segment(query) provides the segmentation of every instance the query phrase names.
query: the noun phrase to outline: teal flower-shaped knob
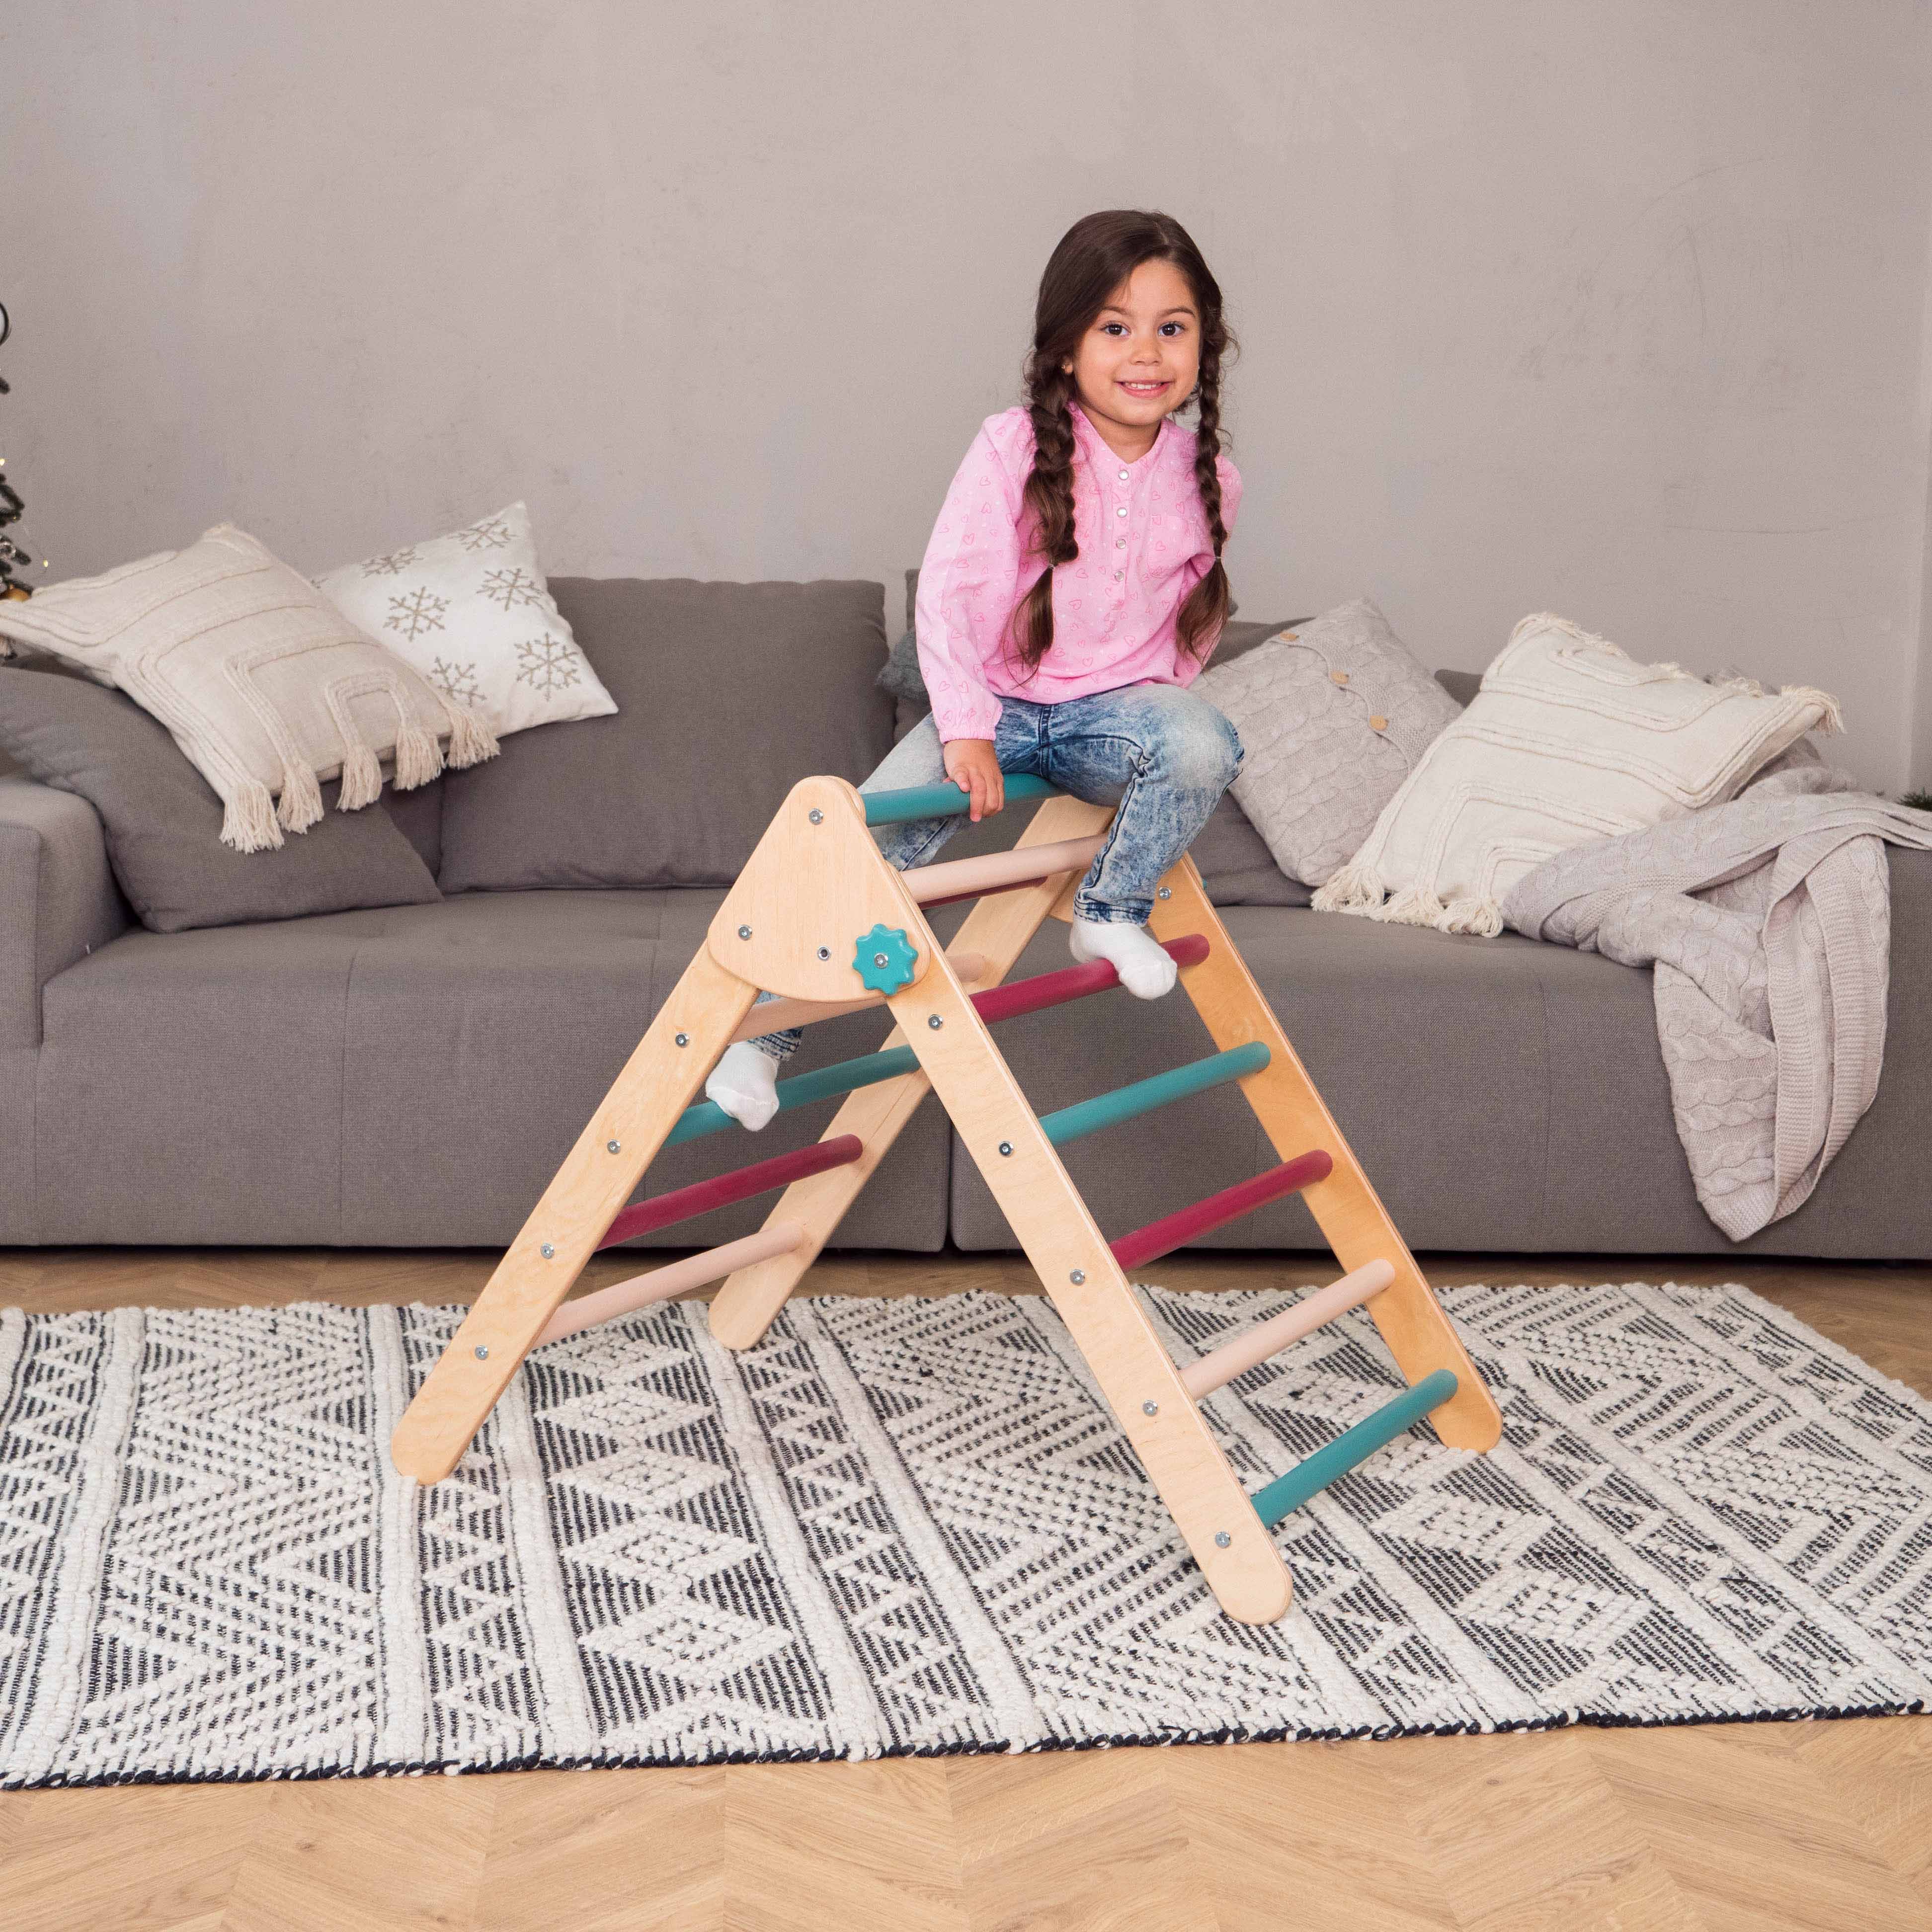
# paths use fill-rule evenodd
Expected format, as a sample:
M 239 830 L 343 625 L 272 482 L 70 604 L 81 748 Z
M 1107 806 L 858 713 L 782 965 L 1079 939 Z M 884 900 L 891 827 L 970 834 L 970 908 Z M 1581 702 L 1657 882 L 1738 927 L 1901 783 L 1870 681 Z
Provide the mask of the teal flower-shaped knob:
M 918 954 L 903 928 L 890 928 L 880 923 L 859 938 L 854 964 L 863 986 L 888 995 L 912 982 Z

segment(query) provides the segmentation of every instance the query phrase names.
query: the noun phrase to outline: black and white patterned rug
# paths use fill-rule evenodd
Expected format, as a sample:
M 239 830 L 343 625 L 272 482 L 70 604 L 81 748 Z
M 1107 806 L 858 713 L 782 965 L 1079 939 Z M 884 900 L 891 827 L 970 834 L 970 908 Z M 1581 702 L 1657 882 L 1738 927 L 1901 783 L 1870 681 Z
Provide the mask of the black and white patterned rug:
M 1297 1602 L 1276 1625 L 1244 1626 L 1220 1612 L 1047 1301 L 980 1292 L 919 1299 L 796 1299 L 759 1348 L 736 1357 L 711 1340 L 701 1304 L 672 1304 L 548 1347 L 533 1358 L 452 1480 L 426 1492 L 393 1474 L 386 1439 L 460 1311 L 334 1306 L 0 1317 L 0 1787 L 562 1766 L 811 1759 L 1913 1710 L 1932 1700 L 1932 1406 L 1746 1290 L 1634 1284 L 1444 1291 L 1507 1419 L 1504 1445 L 1484 1457 L 1412 1433 L 1280 1526 Z M 1206 1406 L 1251 1490 L 1378 1404 L 1398 1384 L 1366 1317 L 1356 1314 L 1238 1379 Z M 1186 1295 L 1144 1289 L 1144 1305 L 1180 1361 L 1292 1300 L 1282 1291 Z

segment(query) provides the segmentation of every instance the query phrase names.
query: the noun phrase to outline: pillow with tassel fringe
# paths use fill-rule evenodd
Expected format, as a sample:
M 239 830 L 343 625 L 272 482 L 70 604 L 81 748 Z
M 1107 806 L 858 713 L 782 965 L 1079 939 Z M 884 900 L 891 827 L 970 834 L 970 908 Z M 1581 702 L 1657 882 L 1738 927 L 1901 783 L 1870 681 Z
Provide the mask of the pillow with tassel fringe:
M 340 776 L 338 809 L 355 810 L 376 802 L 382 784 L 382 760 L 392 760 L 394 789 L 408 790 L 435 778 L 447 764 L 460 769 L 495 754 L 497 741 L 485 722 L 355 626 L 320 590 L 245 532 L 222 524 L 181 550 L 154 554 L 94 578 L 71 579 L 38 590 L 29 601 L 0 602 L 0 638 L 51 653 L 128 695 L 161 723 L 224 802 L 220 842 L 242 853 L 281 847 L 284 830 L 300 834 L 322 818 L 321 781 Z
M 1760 770 L 1810 730 L 1837 731 L 1842 721 L 1836 699 L 1815 688 L 1786 686 L 1772 693 L 1748 676 L 1706 680 L 1676 663 L 1640 664 L 1612 642 L 1544 611 L 1521 619 L 1467 709 L 1429 744 L 1354 855 L 1314 893 L 1314 908 L 1492 938 L 1502 931 L 1502 902 L 1516 880 L 1558 851 L 1640 830 L 1732 799 Z

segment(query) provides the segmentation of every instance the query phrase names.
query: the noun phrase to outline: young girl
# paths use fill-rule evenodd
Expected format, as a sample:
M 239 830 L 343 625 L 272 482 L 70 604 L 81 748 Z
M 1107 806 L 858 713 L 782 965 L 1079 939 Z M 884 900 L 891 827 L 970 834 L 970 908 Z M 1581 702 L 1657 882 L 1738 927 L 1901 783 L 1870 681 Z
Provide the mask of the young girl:
M 1240 769 L 1244 754 L 1234 729 L 1211 704 L 1187 690 L 1217 644 L 1230 599 L 1221 554 L 1239 505 L 1240 478 L 1220 450 L 1220 373 L 1231 340 L 1216 283 L 1181 224 L 1160 213 L 1111 210 L 1084 217 L 1060 239 L 1040 284 L 1025 405 L 986 418 L 954 478 L 922 560 L 914 614 L 919 661 L 933 709 L 860 787 L 873 791 L 953 782 L 970 794 L 971 820 L 1002 809 L 1004 774 L 1034 773 L 1078 799 L 1119 806 L 1108 838 L 1076 890 L 1070 940 L 1076 960 L 1110 959 L 1130 992 L 1150 1000 L 1172 989 L 1175 963 L 1147 932 L 1156 882 L 1190 845 Z M 706 1094 L 747 1128 L 762 1128 L 777 1109 L 776 1070 L 801 1037 L 796 1028 L 731 1046 L 706 1080 Z M 884 828 L 875 836 L 884 856 L 900 870 L 928 862 L 960 821 L 955 815 Z M 1190 434 L 1170 418 L 1198 399 L 1199 430 Z

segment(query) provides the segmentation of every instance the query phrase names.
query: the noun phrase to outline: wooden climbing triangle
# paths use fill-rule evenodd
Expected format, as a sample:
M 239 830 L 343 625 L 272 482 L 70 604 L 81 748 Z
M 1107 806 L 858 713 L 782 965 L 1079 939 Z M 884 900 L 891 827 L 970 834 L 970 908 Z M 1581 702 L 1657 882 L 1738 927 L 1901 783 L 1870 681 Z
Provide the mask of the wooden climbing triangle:
M 1009 776 L 1007 801 L 1045 800 L 1012 851 L 897 872 L 882 856 L 869 827 L 966 811 L 966 795 L 952 784 L 871 794 L 825 776 L 794 787 L 713 920 L 701 948 L 625 1066 L 395 1430 L 392 1450 L 398 1470 L 426 1484 L 446 1478 L 532 1346 L 721 1280 L 709 1312 L 713 1335 L 736 1350 L 756 1346 L 928 1089 L 936 1090 L 1222 1609 L 1240 1622 L 1272 1622 L 1290 1607 L 1292 1583 L 1272 1526 L 1322 1486 L 1427 1415 L 1445 1443 L 1484 1450 L 1501 1435 L 1498 1408 L 1184 856 L 1162 880 L 1151 922 L 1216 1046 L 1213 1054 L 1042 1117 L 1029 1107 L 990 1030 L 1004 1019 L 1101 993 L 1118 983 L 1112 965 L 1100 961 L 1007 984 L 1006 976 L 1047 916 L 1070 917 L 1073 888 L 1103 840 L 1113 810 L 1054 794 L 1040 779 Z M 1344 1271 L 1338 1280 L 1184 1369 L 1172 1360 L 1130 1286 L 1129 1271 L 1288 1192 L 1300 1192 Z M 1365 1304 L 1408 1388 L 1373 1414 L 1258 1492 L 1246 1492 L 1198 1405 L 1203 1396 L 1348 1309 Z M 1100 1231 L 1058 1156 L 1060 1146 L 1173 1100 L 1222 1084 L 1239 1088 L 1277 1154 L 1279 1166 L 1111 1242 Z M 730 1042 L 878 1005 L 898 1023 L 880 1051 L 780 1082 L 781 1108 L 846 1096 L 819 1142 L 630 1207 L 626 1204 L 661 1148 L 736 1124 L 698 1090 Z M 782 1186 L 760 1232 L 566 1302 L 589 1256 L 602 1246 Z M 978 900 L 949 950 L 932 932 L 924 909 L 970 896 Z M 752 1010 L 760 987 L 782 997 Z

